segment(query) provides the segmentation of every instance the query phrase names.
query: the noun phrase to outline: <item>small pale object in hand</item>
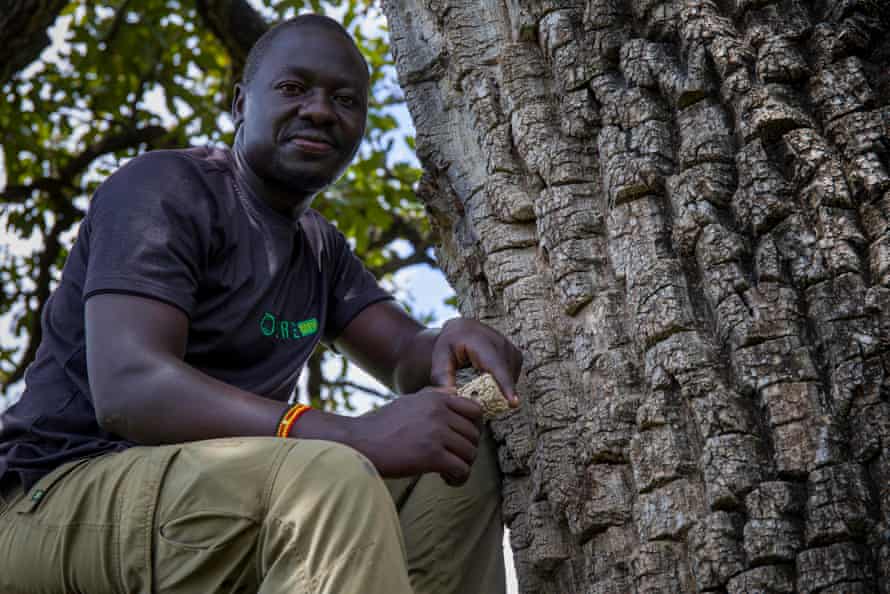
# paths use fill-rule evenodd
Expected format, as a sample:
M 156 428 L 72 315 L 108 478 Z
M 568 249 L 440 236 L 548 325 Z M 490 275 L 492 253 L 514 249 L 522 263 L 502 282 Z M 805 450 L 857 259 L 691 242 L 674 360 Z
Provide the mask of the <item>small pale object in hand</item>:
M 490 374 L 483 374 L 463 386 L 458 388 L 458 395 L 475 401 L 479 403 L 483 410 L 483 417 L 487 420 L 494 418 L 510 410 L 509 404 L 501 392 L 496 382 Z

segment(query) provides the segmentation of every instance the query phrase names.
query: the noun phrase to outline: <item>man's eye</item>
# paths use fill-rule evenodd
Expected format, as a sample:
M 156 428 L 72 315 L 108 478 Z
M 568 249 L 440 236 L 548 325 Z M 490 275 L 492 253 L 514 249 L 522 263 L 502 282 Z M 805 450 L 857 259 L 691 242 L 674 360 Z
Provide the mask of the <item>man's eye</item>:
M 335 100 L 340 104 L 346 107 L 353 107 L 356 103 L 356 99 L 353 97 L 345 95 L 336 95 Z
M 278 85 L 279 90 L 286 94 L 298 94 L 303 93 L 304 89 L 303 85 L 298 83 L 292 82 L 288 82 Z

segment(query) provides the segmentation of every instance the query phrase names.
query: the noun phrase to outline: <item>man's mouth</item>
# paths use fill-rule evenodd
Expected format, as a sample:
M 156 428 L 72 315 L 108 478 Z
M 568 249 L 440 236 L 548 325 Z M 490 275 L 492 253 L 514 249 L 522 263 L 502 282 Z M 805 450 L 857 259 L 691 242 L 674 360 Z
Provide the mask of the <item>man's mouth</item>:
M 301 151 L 311 153 L 326 153 L 334 150 L 334 144 L 328 139 L 322 135 L 309 133 L 302 133 L 293 136 L 290 141 L 298 147 Z

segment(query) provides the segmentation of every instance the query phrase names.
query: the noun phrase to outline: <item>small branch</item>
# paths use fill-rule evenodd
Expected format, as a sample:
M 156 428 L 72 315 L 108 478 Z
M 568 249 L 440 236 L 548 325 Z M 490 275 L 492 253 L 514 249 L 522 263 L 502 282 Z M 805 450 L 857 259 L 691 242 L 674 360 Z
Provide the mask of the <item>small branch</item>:
M 426 254 L 425 250 L 416 250 L 411 255 L 405 258 L 392 258 L 388 260 L 383 264 L 379 266 L 369 268 L 377 278 L 394 273 L 406 267 L 421 264 L 426 264 L 430 266 L 436 266 L 436 262 Z
M 54 178 L 44 177 L 34 180 L 31 184 L 21 185 L 11 185 L 7 186 L 4 192 L 0 194 L 0 201 L 7 203 L 22 203 L 26 200 L 36 191 L 44 191 L 51 194 L 57 192 L 61 192 L 65 189 L 76 189 L 64 180 Z
M 145 143 L 150 144 L 159 140 L 168 132 L 163 126 L 156 125 L 138 128 L 132 128 L 108 135 L 84 150 L 61 167 L 57 177 L 51 178 L 46 177 L 37 179 L 30 184 L 8 186 L 0 196 L 0 201 L 8 203 L 23 203 L 36 191 L 43 191 L 48 194 L 55 212 L 70 217 L 83 215 L 72 203 L 71 197 L 81 190 L 72 182 L 83 174 L 93 161 L 104 154 L 115 152 Z
M 405 240 L 409 242 L 419 251 L 423 251 L 434 246 L 428 235 L 421 234 L 416 225 L 393 213 L 393 219 L 389 227 L 378 236 L 373 238 L 368 247 L 369 250 L 381 249 L 388 245 L 392 242 L 399 239 Z
M 324 381 L 322 369 L 323 349 L 316 349 L 312 354 L 306 364 L 307 380 L 307 390 L 310 403 L 314 406 L 320 406 L 322 401 L 321 396 L 321 387 Z
M 60 169 L 59 178 L 63 180 L 73 178 L 83 173 L 95 159 L 105 154 L 115 152 L 136 146 L 143 143 L 150 144 L 158 140 L 169 132 L 161 125 L 150 125 L 138 128 L 131 128 L 107 135 L 72 159 Z
M 385 393 L 370 387 L 346 380 L 339 380 L 335 381 L 322 381 L 323 386 L 331 389 L 342 388 L 360 391 L 377 398 L 387 401 L 391 401 L 396 397 L 394 394 L 387 392 Z
M 124 1 L 115 13 L 113 20 L 102 40 L 109 47 L 117 35 L 124 20 L 131 0 L 124 0 Z

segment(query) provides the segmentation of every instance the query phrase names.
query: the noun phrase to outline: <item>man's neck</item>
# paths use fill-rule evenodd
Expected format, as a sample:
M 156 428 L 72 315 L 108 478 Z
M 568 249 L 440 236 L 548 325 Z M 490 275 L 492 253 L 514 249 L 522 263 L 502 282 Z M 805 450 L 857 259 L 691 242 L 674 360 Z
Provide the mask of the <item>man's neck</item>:
M 297 219 L 308 210 L 314 196 L 308 195 L 301 198 L 295 205 L 294 201 L 297 193 L 278 184 L 262 178 L 256 174 L 242 154 L 238 138 L 232 146 L 232 152 L 234 156 L 235 172 L 240 183 L 246 186 L 248 190 L 274 210 L 290 218 Z

